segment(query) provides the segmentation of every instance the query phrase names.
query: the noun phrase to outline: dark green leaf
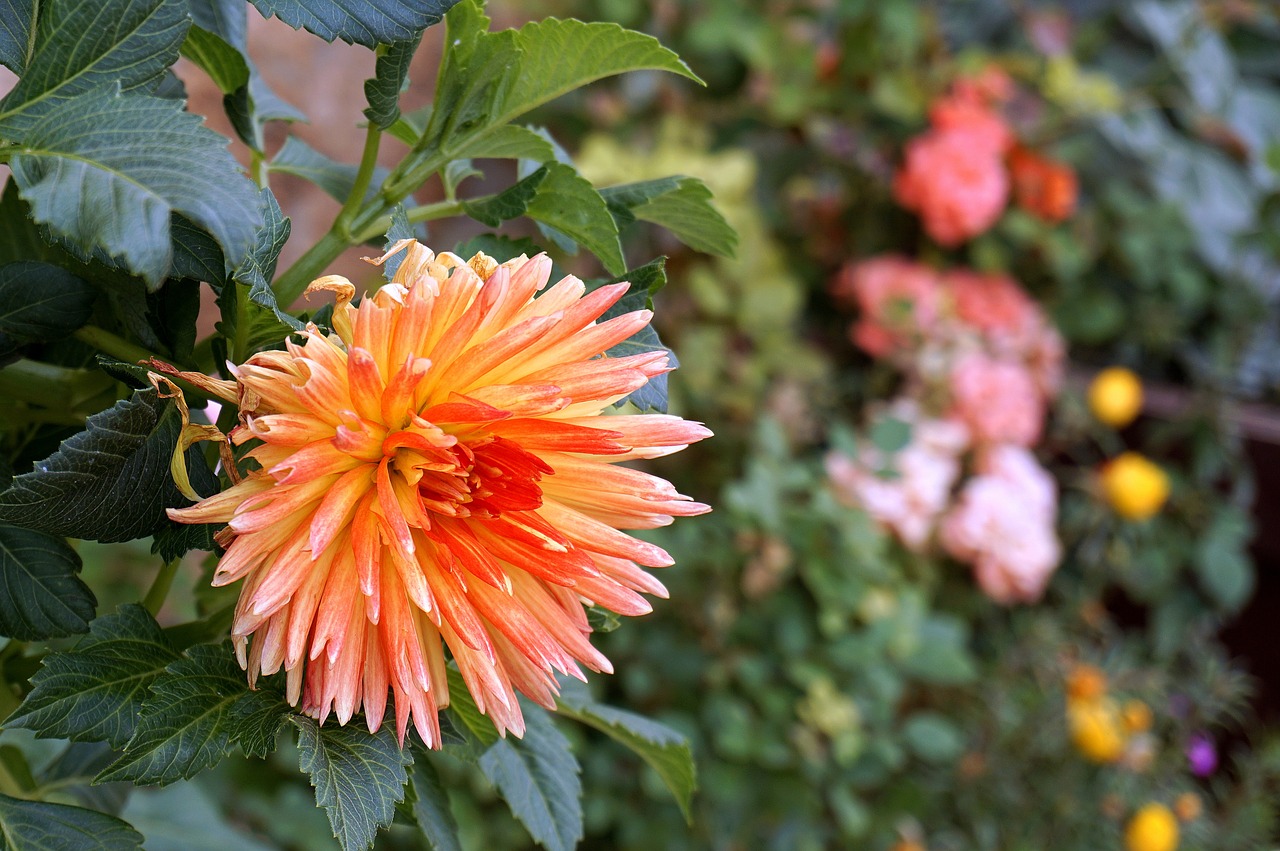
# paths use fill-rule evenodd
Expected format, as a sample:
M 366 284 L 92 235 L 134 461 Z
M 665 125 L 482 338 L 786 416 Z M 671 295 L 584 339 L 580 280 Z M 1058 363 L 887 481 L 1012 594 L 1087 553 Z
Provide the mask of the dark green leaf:
M 420 756 L 415 762 L 412 773 L 412 784 L 414 795 L 412 810 L 413 816 L 432 851 L 463 851 L 458 837 L 458 826 L 449 805 L 449 796 L 435 769 L 428 760 Z
M 353 189 L 358 167 L 350 164 L 339 163 L 316 151 L 295 136 L 290 136 L 270 165 L 271 171 L 294 175 L 313 183 L 339 202 L 345 202 Z M 378 188 L 389 172 L 384 168 L 377 167 L 365 198 L 371 198 L 378 193 Z
M 171 231 L 174 253 L 170 277 L 206 282 L 216 287 L 222 286 L 226 282 L 227 272 L 224 257 L 215 240 L 184 217 L 175 213 L 171 221 Z
M 269 282 L 274 275 L 280 251 L 287 240 L 291 229 L 290 220 L 284 216 L 270 189 L 263 189 L 261 195 L 264 225 L 258 232 L 254 246 L 247 258 L 232 274 L 232 283 L 223 287 L 218 298 L 222 319 L 216 326 L 217 330 L 231 340 L 238 341 L 236 350 L 244 352 L 252 351 L 267 345 L 280 343 L 292 333 L 304 328 L 300 321 L 281 310 Z
M 57 340 L 68 335 L 86 323 L 91 314 L 96 295 L 95 290 L 79 278 L 58 267 L 41 262 L 28 261 L 11 263 L 0 266 L 0 333 L 24 342 Z
M 518 217 L 524 214 L 548 175 L 548 167 L 544 165 L 501 193 L 485 200 L 463 202 L 462 206 L 468 216 L 490 227 L 497 227 L 504 221 Z
M 585 685 L 575 680 L 562 678 L 557 712 L 601 731 L 633 751 L 654 769 L 675 798 L 687 821 L 692 819 L 691 805 L 692 796 L 697 787 L 695 766 L 688 741 L 679 733 L 664 725 L 633 713 L 595 702 Z
M 86 632 L 95 613 L 97 599 L 77 575 L 81 567 L 81 559 L 61 538 L 6 524 L 0 524 L 0 635 L 23 640 L 40 640 Z
M 189 777 L 225 758 L 232 744 L 244 738 L 247 752 L 262 756 L 274 747 L 274 738 L 289 708 L 272 690 L 250 691 L 243 671 L 238 667 L 229 643 L 196 645 L 187 649 L 186 656 L 169 665 L 151 684 L 152 694 L 143 705 L 137 727 L 123 754 L 96 778 L 100 782 L 122 780 L 151 784 L 165 784 Z
M 190 22 L 185 3 L 175 3 L 164 0 L 49 0 L 41 5 L 34 52 L 17 86 L 0 103 L 0 136 L 29 143 L 28 131 L 39 118 L 72 98 L 110 85 L 126 90 L 142 86 L 160 77 L 176 60 Z
M 600 189 L 620 228 L 637 219 L 665 227 L 684 243 L 697 250 L 722 256 L 732 256 L 736 248 L 737 234 L 711 203 L 712 193 L 700 179 L 687 177 L 671 177 Z
M 504 235 L 490 234 L 481 234 L 461 244 L 456 250 L 460 257 L 469 258 L 479 251 L 501 262 L 523 255 L 531 257 L 543 252 L 542 248 L 527 238 L 513 239 Z
M 18 476 L 0 496 L 0 520 L 56 535 L 108 542 L 132 540 L 154 534 L 168 522 L 164 509 L 189 505 L 172 481 L 169 466 L 181 426 L 180 416 L 171 401 L 159 398 L 154 388 L 145 389 L 88 419 L 85 430 L 64 441 L 57 452 L 37 464 L 34 471 Z M 210 479 L 203 457 L 194 447 L 187 454 L 188 473 L 197 486 Z
M 173 522 L 154 534 L 151 552 L 157 554 L 166 562 L 183 556 L 192 549 L 213 552 L 218 550 L 215 538 L 217 531 L 222 528 L 222 524 L 190 524 Z
M 568 741 L 555 727 L 548 712 L 525 702 L 523 706 L 526 728 L 523 739 L 505 738 L 495 742 L 480 759 L 480 769 L 495 786 L 513 813 L 537 842 L 549 851 L 571 851 L 583 835 L 583 815 L 581 801 L 580 767 L 572 754 Z
M 25 68 L 31 46 L 37 8 L 35 0 L 0 0 L 0 63 L 21 76 Z
M 192 26 L 188 31 L 181 49 L 182 55 L 202 69 L 225 95 L 248 85 L 251 69 L 241 51 L 217 34 L 198 26 Z
M 180 362 L 187 362 L 194 348 L 196 333 L 196 324 L 200 308 L 200 289 L 197 280 L 169 280 L 159 291 L 147 294 L 147 316 L 153 330 L 173 359 Z
M 252 0 L 264 17 L 276 16 L 295 29 L 305 29 L 327 41 L 338 39 L 372 48 L 380 44 L 390 44 L 414 39 L 424 29 L 438 22 L 457 0 L 349 0 L 339 3 L 332 0 Z
M 234 265 L 245 256 L 260 221 L 255 191 L 226 149 L 226 140 L 204 127 L 198 117 L 182 111 L 180 103 L 140 94 L 121 95 L 118 90 L 104 88 L 64 101 L 22 131 L 23 148 L 12 158 L 11 167 L 23 198 L 31 205 L 32 216 L 85 255 L 99 248 L 157 287 L 168 274 L 172 261 L 170 213 L 178 211 L 212 235 Z
M 149 613 L 138 604 L 126 604 L 115 613 L 95 619 L 90 625 L 90 632 L 70 650 L 46 655 L 41 668 L 32 678 L 33 690 L 5 724 L 30 729 L 41 737 L 66 738 L 76 741 L 105 741 L 115 748 L 122 748 L 133 735 L 150 684 L 172 663 L 180 658 Z
M 374 126 L 384 130 L 392 126 L 400 117 L 399 96 L 408 84 L 408 73 L 411 62 L 421 40 L 420 32 L 416 37 L 391 44 L 384 53 L 376 59 L 375 76 L 365 82 L 364 89 L 368 106 L 363 112 Z
M 467 731 L 485 747 L 495 744 L 500 738 L 493 722 L 481 713 L 461 674 L 456 668 L 451 666 L 448 670 L 448 680 L 450 699 L 448 710 L 454 718 L 461 722 L 461 727 Z
M 78 805 L 119 816 L 132 789 L 132 785 L 121 783 L 92 785 L 92 779 L 117 756 L 112 748 L 107 742 L 73 742 L 63 750 L 59 757 L 47 766 L 40 775 L 40 784 L 46 788 L 55 787 L 70 794 Z
M 131 851 L 142 847 L 143 837 L 123 820 L 95 811 L 67 805 L 21 800 L 0 794 L 0 833 L 4 838 L 6 851 Z
M 540 184 L 538 193 L 529 203 L 526 213 L 529 217 L 564 234 L 582 245 L 598 257 L 611 274 L 620 274 L 625 267 L 617 226 L 604 200 L 591 184 L 571 167 L 560 163 L 548 163 L 541 167 L 548 169 L 547 177 Z
M 375 735 L 356 725 L 322 727 L 309 717 L 293 716 L 292 720 L 299 732 L 300 769 L 309 774 L 316 793 L 317 805 L 325 808 L 334 833 L 343 851 L 371 848 L 378 830 L 389 825 L 394 817 L 396 804 L 403 800 L 407 778 L 406 767 L 413 763 L 412 751 L 400 748 L 391 725 L 385 723 Z

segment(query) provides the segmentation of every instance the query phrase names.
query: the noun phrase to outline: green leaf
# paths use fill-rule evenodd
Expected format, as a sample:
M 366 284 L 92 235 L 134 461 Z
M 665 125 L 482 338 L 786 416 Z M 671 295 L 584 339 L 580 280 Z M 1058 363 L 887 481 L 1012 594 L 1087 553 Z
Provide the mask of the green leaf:
M 1195 565 L 1199 583 L 1218 606 L 1228 612 L 1234 612 L 1244 605 L 1252 593 L 1255 581 L 1253 566 L 1248 556 L 1248 546 L 1252 536 L 1252 528 L 1248 516 L 1236 507 L 1224 506 L 1217 511 L 1206 533 L 1198 544 Z
M 956 758 L 963 752 L 965 744 L 964 737 L 954 724 L 945 716 L 938 712 L 923 711 L 912 714 L 903 727 L 903 736 L 908 747 L 924 761 L 937 764 L 944 764 Z
M 337 162 L 312 148 L 296 137 L 290 135 L 270 166 L 271 171 L 293 175 L 311 182 L 340 202 L 345 202 L 353 187 L 358 170 L 357 166 Z M 366 195 L 367 200 L 377 195 L 379 186 L 389 173 L 385 168 L 377 167 Z
M 36 464 L 34 471 L 15 477 L 9 488 L 0 493 L 0 520 L 55 535 L 107 542 L 127 541 L 152 535 L 168 522 L 164 509 L 189 505 L 172 481 L 168 465 L 182 424 L 172 401 L 159 398 L 154 388 L 148 388 L 87 419 L 86 430 L 64 441 L 56 453 Z M 196 447 L 187 452 L 188 473 L 198 489 L 212 479 Z
M 529 160 L 542 163 L 556 160 L 555 150 L 549 141 L 531 129 L 517 125 L 504 125 L 465 146 L 460 155 L 475 159 L 482 158 L 500 158 Z
M 625 29 L 617 24 L 551 18 L 526 24 L 518 30 L 516 43 L 522 54 L 513 82 L 496 108 L 492 123 L 505 124 L 522 114 L 561 95 L 599 79 L 631 71 L 646 70 L 668 71 L 698 82 L 702 82 L 675 53 L 664 47 L 653 37 Z
M 209 232 L 234 266 L 245 256 L 260 221 L 255 191 L 226 149 L 226 140 L 202 126 L 200 118 L 183 111 L 181 103 L 139 94 L 121 95 L 118 90 L 103 88 L 63 102 L 22 131 L 23 146 L 11 161 L 14 178 L 36 221 L 42 222 L 84 256 L 99 247 L 157 288 L 168 274 L 172 263 L 170 217 L 175 210 Z M 0 122 L 0 136 L 9 131 Z
M 412 773 L 412 787 L 414 794 L 412 809 L 414 818 L 432 851 L 463 851 L 458 836 L 458 826 L 450 808 L 448 793 L 437 772 L 428 760 L 420 757 L 415 762 Z
M 891 416 L 887 416 L 875 421 L 869 431 L 868 436 L 872 444 L 882 452 L 890 454 L 896 453 L 905 448 L 911 442 L 912 428 L 909 422 Z
M 24 342 L 40 342 L 61 339 L 88 322 L 96 297 L 96 291 L 79 278 L 58 267 L 41 262 L 11 262 L 0 267 L 0 333 Z
M 711 202 L 712 193 L 700 179 L 678 176 L 610 187 L 600 190 L 621 229 L 637 219 L 665 227 L 684 243 L 696 250 L 727 257 L 734 255 L 737 242 L 737 234 Z
M 535 841 L 549 851 L 571 851 L 583 835 L 582 789 L 579 777 L 580 767 L 573 755 L 568 741 L 555 727 L 548 712 L 525 702 L 523 708 L 526 725 L 524 739 L 504 738 L 494 743 L 480 759 L 480 770 L 496 787 L 515 817 L 524 825 Z
M 399 97 L 407 86 L 410 65 L 421 40 L 420 32 L 416 37 L 391 44 L 382 55 L 378 56 L 375 66 L 375 76 L 365 82 L 364 89 L 368 106 L 363 112 L 373 125 L 383 130 L 390 128 L 400 118 Z
M 595 702 L 584 683 L 562 677 L 557 712 L 599 730 L 633 751 L 654 769 L 675 798 L 687 821 L 692 822 L 692 796 L 697 787 L 696 770 L 690 746 L 686 738 L 671 728 L 633 713 Z
M 122 748 L 133 735 L 150 685 L 170 664 L 180 659 L 152 616 L 139 604 L 125 604 L 114 613 L 92 620 L 89 633 L 70 650 L 51 653 L 44 658 L 41 669 L 30 679 L 34 688 L 5 725 L 30 729 L 43 738 L 66 738 L 76 741 L 105 741 L 115 748 Z
M 527 238 L 513 239 L 504 235 L 490 234 L 481 234 L 468 240 L 457 247 L 458 256 L 469 258 L 479 251 L 501 262 L 505 262 L 523 254 L 529 257 L 542 253 L 543 249 L 531 240 Z M 552 280 L 557 280 L 553 273 Z
M 224 759 L 233 743 L 245 738 L 247 751 L 260 756 L 268 752 L 290 709 L 278 695 L 269 690 L 251 691 L 228 643 L 196 645 L 187 649 L 186 656 L 169 665 L 151 684 L 152 695 L 144 702 L 136 730 L 119 758 L 97 777 L 97 782 L 122 781 L 151 784 L 165 784 L 190 777 Z
M 35 0 L 0 0 L 0 63 L 21 76 L 24 71 L 32 41 L 37 9 Z
M 146 851 L 279 851 L 280 845 L 266 843 L 256 838 L 238 824 L 239 819 L 228 818 L 208 791 L 197 782 L 181 782 L 159 789 L 137 789 L 133 791 L 122 814 L 144 837 Z M 306 847 L 301 840 L 293 847 Z
M 488 33 L 489 21 L 479 0 L 462 0 L 447 14 L 446 49 L 437 83 L 434 108 L 414 150 L 425 152 L 442 149 L 458 156 L 479 156 L 474 146 L 489 134 L 506 133 L 499 128 L 539 105 L 600 78 L 634 70 L 665 70 L 697 79 L 678 57 L 651 37 L 611 24 L 552 19 L 531 23 L 518 30 Z M 535 159 L 545 159 L 545 149 L 540 149 Z M 507 145 L 513 137 L 507 133 L 502 142 Z
M 227 277 L 226 263 L 221 250 L 212 237 L 181 215 L 174 214 L 171 223 L 171 233 L 174 250 L 173 263 L 170 273 L 171 277 L 206 282 L 216 287 L 223 286 Z
M 571 166 L 553 162 L 540 167 L 548 170 L 547 177 L 540 183 L 538 193 L 529 203 L 525 214 L 538 222 L 549 226 L 579 243 L 596 255 L 611 274 L 619 274 L 626 268 L 616 224 L 599 192 Z
M 448 711 L 462 723 L 462 727 L 478 740 L 482 746 L 487 747 L 499 741 L 500 737 L 492 721 L 480 712 L 461 674 L 456 668 L 451 666 L 448 670 L 448 683 L 450 699 Z
M 455 197 L 457 189 L 464 180 L 473 177 L 483 178 L 483 172 L 475 167 L 471 159 L 460 159 L 449 162 L 440 174 L 445 189 L 446 197 Z
M 215 325 L 217 330 L 235 343 L 235 353 L 247 353 L 268 345 L 280 344 L 292 333 L 304 329 L 301 321 L 281 310 L 269 282 L 274 276 L 279 254 L 291 231 L 291 222 L 283 213 L 270 190 L 264 188 L 261 193 L 263 225 L 257 234 L 254 247 L 244 261 L 231 275 L 232 282 L 221 288 L 217 301 L 223 319 Z
M 117 818 L 95 811 L 67 805 L 21 800 L 0 794 L 0 830 L 6 851 L 131 851 L 142 847 L 143 837 L 125 822 Z
M 0 136 L 29 143 L 28 130 L 43 116 L 75 97 L 111 85 L 127 91 L 159 78 L 176 61 L 190 21 L 185 4 L 160 0 L 49 0 L 41 5 L 34 52 L 17 86 L 0 102 Z
M 82 567 L 80 557 L 60 538 L 6 524 L 0 524 L 0 635 L 23 640 L 39 640 L 82 633 L 88 630 L 96 609 L 96 599 L 91 590 L 76 576 Z
M 192 26 L 188 31 L 181 49 L 182 55 L 202 69 L 224 94 L 230 94 L 247 85 L 250 78 L 250 68 L 242 52 L 217 34 L 198 26 Z
M 154 534 L 151 552 L 159 555 L 162 560 L 167 562 L 183 556 L 191 550 L 198 550 L 210 552 L 220 551 L 215 539 L 216 533 L 222 528 L 222 524 L 191 524 L 174 522 Z
M 295 29 L 305 29 L 329 42 L 339 39 L 349 43 L 361 44 L 372 49 L 378 45 L 413 40 L 424 29 L 438 22 L 457 0 L 347 0 L 341 3 L 331 0 L 252 0 L 264 17 L 276 16 Z
M 506 190 L 485 200 L 463 201 L 462 206 L 468 216 L 490 227 L 497 227 L 504 221 L 519 217 L 527 211 L 531 202 L 538 193 L 539 188 L 547 178 L 549 173 L 547 166 L 542 166 Z
M 291 720 L 297 728 L 301 770 L 307 772 L 316 791 L 317 805 L 325 808 L 335 837 L 344 851 L 371 848 L 378 830 L 389 825 L 395 816 L 395 805 L 403 800 L 407 778 L 406 767 L 413 763 L 412 751 L 400 748 L 391 725 L 384 724 L 376 735 L 356 725 L 322 727 L 309 717 L 292 716 Z

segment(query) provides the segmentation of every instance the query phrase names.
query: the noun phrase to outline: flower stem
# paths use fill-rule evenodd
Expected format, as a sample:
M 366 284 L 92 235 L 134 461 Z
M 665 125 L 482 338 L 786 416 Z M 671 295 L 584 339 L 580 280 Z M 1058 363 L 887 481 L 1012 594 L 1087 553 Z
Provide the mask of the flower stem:
M 362 210 L 377 164 L 377 159 L 380 147 L 381 131 L 371 123 L 368 127 L 361 159 L 352 188 L 334 223 L 332 230 L 347 238 L 349 243 L 355 242 L 351 234 L 351 223 Z
M 154 616 L 158 614 L 172 585 L 180 559 L 174 559 L 163 563 L 143 601 L 144 607 Z
M 103 329 L 90 325 L 86 325 L 74 332 L 73 336 L 98 350 L 123 362 L 134 363 L 146 361 L 159 355 L 127 341 Z

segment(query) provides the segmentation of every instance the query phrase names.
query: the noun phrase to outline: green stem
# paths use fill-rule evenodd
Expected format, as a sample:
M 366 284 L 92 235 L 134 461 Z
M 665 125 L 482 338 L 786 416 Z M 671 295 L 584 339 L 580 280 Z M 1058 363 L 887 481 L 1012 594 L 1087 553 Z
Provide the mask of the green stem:
M 332 230 L 347 238 L 349 245 L 353 242 L 350 226 L 354 219 L 361 213 L 377 164 L 377 160 L 380 147 L 381 131 L 371 123 L 367 129 L 364 147 L 354 183 L 350 192 L 334 223 Z
M 259 188 L 269 188 L 269 171 L 266 166 L 266 161 L 263 153 L 253 148 L 250 148 L 250 174 L 252 179 Z
M 100 372 L 81 369 L 74 369 L 25 359 L 21 359 L 0 370 L 0 394 L 10 399 L 52 407 L 65 411 L 73 411 L 78 404 L 110 387 L 110 380 Z
M 73 336 L 104 353 L 124 362 L 131 363 L 146 361 L 159 356 L 155 353 L 127 341 L 103 329 L 90 325 L 86 325 L 74 332 Z
M 459 200 L 446 200 L 423 205 L 409 209 L 406 213 L 409 223 L 425 222 L 463 214 L 464 210 L 463 202 Z M 357 242 L 363 242 L 385 233 L 390 226 L 390 216 L 383 216 L 367 226 L 356 235 Z M 473 201 L 483 201 L 494 196 L 486 196 Z
M 174 559 L 163 563 L 143 601 L 144 607 L 154 616 L 158 614 L 172 585 L 180 559 Z
M 281 308 L 287 310 L 302 294 L 310 282 L 321 276 L 326 268 L 352 243 L 331 230 L 308 250 L 274 281 L 273 288 Z

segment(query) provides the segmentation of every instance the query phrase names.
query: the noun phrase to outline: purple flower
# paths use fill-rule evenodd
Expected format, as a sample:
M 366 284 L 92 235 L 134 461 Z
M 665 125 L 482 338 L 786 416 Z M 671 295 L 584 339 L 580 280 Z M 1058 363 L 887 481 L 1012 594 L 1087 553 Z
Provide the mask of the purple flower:
M 1185 750 L 1191 772 L 1198 777 L 1206 777 L 1211 775 L 1215 772 L 1218 765 L 1218 755 L 1212 739 L 1206 733 L 1196 733 L 1191 736 L 1186 745 Z

